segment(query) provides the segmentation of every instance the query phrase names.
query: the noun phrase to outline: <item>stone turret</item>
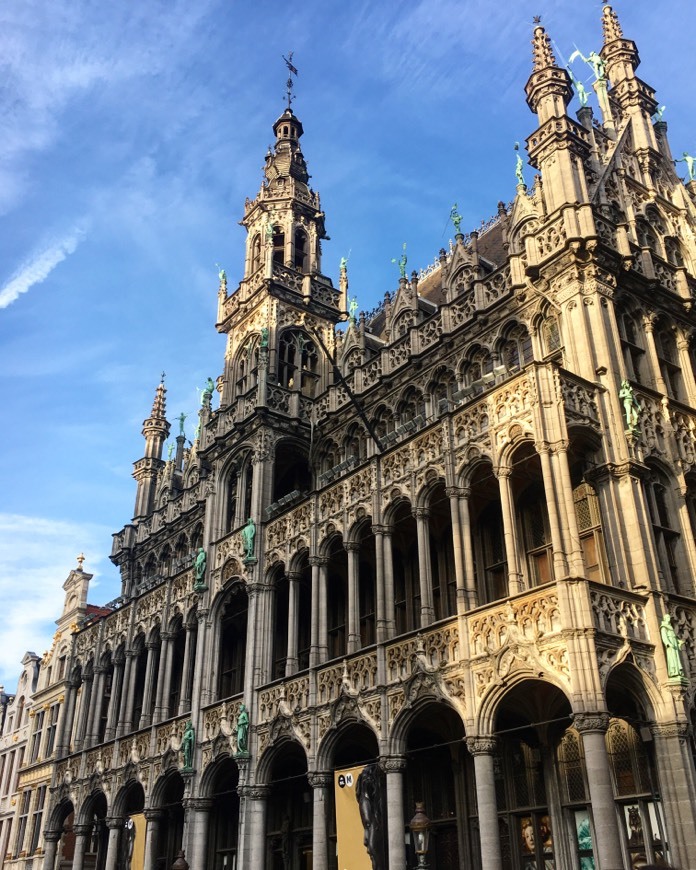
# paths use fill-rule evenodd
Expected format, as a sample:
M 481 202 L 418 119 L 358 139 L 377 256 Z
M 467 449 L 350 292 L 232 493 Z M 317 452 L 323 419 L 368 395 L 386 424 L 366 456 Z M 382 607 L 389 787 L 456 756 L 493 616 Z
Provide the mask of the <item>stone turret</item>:
M 567 108 L 573 96 L 573 91 L 570 77 L 566 70 L 558 66 L 549 37 L 543 26 L 537 24 L 534 29 L 532 44 L 533 48 L 533 71 L 525 87 L 527 102 L 531 110 L 538 115 L 539 127 L 526 141 L 531 165 L 540 170 L 543 178 L 546 210 L 550 214 L 563 205 L 588 202 L 588 194 L 583 162 L 590 152 L 589 133 L 583 126 L 567 115 Z
M 137 482 L 137 488 L 134 512 L 134 519 L 144 518 L 152 512 L 157 479 L 160 471 L 164 464 L 162 457 L 163 446 L 170 432 L 170 425 L 165 416 L 166 410 L 166 390 L 163 378 L 157 387 L 150 416 L 144 421 L 142 432 L 145 439 L 145 452 L 143 458 L 134 463 L 134 469 L 133 476 Z

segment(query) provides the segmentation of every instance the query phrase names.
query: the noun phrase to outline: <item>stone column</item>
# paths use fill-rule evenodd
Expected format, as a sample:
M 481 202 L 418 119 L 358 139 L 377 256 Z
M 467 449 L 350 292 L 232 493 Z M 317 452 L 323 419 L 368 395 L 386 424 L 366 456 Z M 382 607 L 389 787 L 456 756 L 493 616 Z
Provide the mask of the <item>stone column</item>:
M 597 866 L 605 870 L 622 870 L 623 865 L 618 824 L 605 737 L 609 724 L 609 715 L 603 712 L 574 714 L 573 724 L 582 737 L 595 833 L 595 858 Z
M 238 786 L 238 792 L 244 804 L 240 807 L 240 841 L 239 846 L 240 858 L 237 865 L 241 868 L 261 868 L 265 866 L 265 846 L 267 798 L 270 792 L 270 787 L 263 785 Z
M 124 823 L 122 818 L 108 818 L 106 822 L 109 833 L 108 838 L 107 851 L 105 865 L 105 870 L 116 870 L 118 863 L 118 855 L 121 832 Z
M 155 870 L 156 860 L 156 851 L 160 822 L 163 814 L 161 810 L 157 809 L 145 810 L 144 814 L 146 821 L 146 827 L 143 870 Z
M 688 867 L 696 854 L 696 821 L 694 817 L 694 806 L 696 806 L 696 773 L 689 743 L 689 727 L 686 721 L 675 721 L 651 726 L 651 731 L 654 737 L 655 755 L 661 787 L 661 795 L 667 831 L 666 835 L 670 846 L 671 862 L 674 866 Z M 675 687 L 675 694 L 681 695 L 681 690 Z
M 478 603 L 478 596 L 476 584 L 471 525 L 469 501 L 471 489 L 467 487 L 460 490 L 460 497 L 458 501 L 461 521 L 461 529 L 463 552 L 463 567 L 465 579 L 466 596 L 468 601 L 468 608 L 475 608 Z
M 454 563 L 456 586 L 457 612 L 462 613 L 466 611 L 468 603 L 465 585 L 465 579 L 460 507 L 459 506 L 459 490 L 455 487 L 448 487 L 445 492 L 449 499 L 452 531 Z
M 348 654 L 355 652 L 360 649 L 360 625 L 359 602 L 359 544 L 355 542 L 347 542 L 343 545 L 347 552 L 348 594 L 347 633 L 347 650 Z
M 213 804 L 213 800 L 200 798 L 187 799 L 187 812 L 189 816 L 189 823 L 187 831 L 186 853 L 191 857 L 189 863 L 191 868 L 205 868 L 207 856 L 209 814 Z
M 419 567 L 421 603 L 420 609 L 421 613 L 420 624 L 423 629 L 431 624 L 434 618 L 434 613 L 432 593 L 432 579 L 428 520 L 431 512 L 424 508 L 417 508 L 415 512 L 417 527 L 417 532 Z
M 496 746 L 495 737 L 469 737 L 466 741 L 467 747 L 474 760 L 475 779 L 480 836 L 482 870 L 502 870 L 502 857 L 500 845 L 494 771 L 494 754 Z
M 667 388 L 660 368 L 654 336 L 654 328 L 657 318 L 657 314 L 653 313 L 643 317 L 643 326 L 647 353 L 646 354 L 650 362 L 650 368 L 651 380 L 654 382 L 655 388 L 660 393 L 667 394 Z
M 385 596 L 385 613 L 387 640 L 392 638 L 395 633 L 395 613 L 394 590 L 393 554 L 392 543 L 392 529 L 385 526 L 383 536 L 384 574 Z
M 388 639 L 387 620 L 385 609 L 385 581 L 384 558 L 384 543 L 383 539 L 384 527 L 379 525 L 373 525 L 372 529 L 375 539 L 375 574 L 376 596 L 376 639 L 378 643 L 383 643 Z
M 124 681 L 124 659 L 114 663 L 114 670 L 112 684 L 112 691 L 107 714 L 107 720 L 104 741 L 110 741 L 115 737 L 121 698 L 123 693 Z
M 75 745 L 79 744 L 81 748 L 87 734 L 88 720 L 90 709 L 90 703 L 92 692 L 93 674 L 88 674 L 83 677 L 77 728 L 75 738 Z
M 73 830 L 75 835 L 74 854 L 72 866 L 72 870 L 83 870 L 85 853 L 90 837 L 92 826 L 83 824 L 81 825 L 74 825 Z
M 567 517 L 566 523 L 568 536 L 567 548 L 568 562 L 568 568 L 572 576 L 584 576 L 584 561 L 579 529 L 576 515 L 574 498 L 567 453 L 568 447 L 567 443 L 557 446 L 552 458 L 552 462 L 555 468 L 554 477 L 558 480 L 563 494 L 565 510 Z
M 696 383 L 693 366 L 690 354 L 690 339 L 683 335 L 678 335 L 676 342 L 683 386 L 685 395 L 681 400 L 692 406 L 696 403 Z
M 313 870 L 328 870 L 329 865 L 327 828 L 329 795 L 333 780 L 332 772 L 315 772 L 308 774 L 308 780 L 313 789 L 313 845 L 312 864 Z
M 142 713 L 138 724 L 135 728 L 142 729 L 148 726 L 151 722 L 152 708 L 152 689 L 155 678 L 154 670 L 155 668 L 156 651 L 158 646 L 156 642 L 152 641 L 147 641 L 145 645 L 147 650 L 147 659 L 145 680 L 144 684 Z
M 519 562 L 519 552 L 515 513 L 510 480 L 512 472 L 512 468 L 500 466 L 495 474 L 498 478 L 502 513 L 505 550 L 508 568 L 508 595 L 514 595 L 523 590 L 523 580 Z
M 105 678 L 107 668 L 103 666 L 99 666 L 94 671 L 95 677 L 90 706 L 88 730 L 87 729 L 86 740 L 88 746 L 94 746 L 98 741 L 98 735 Z
M 404 799 L 403 778 L 407 763 L 405 758 L 401 756 L 388 756 L 383 758 L 381 762 L 386 774 L 387 804 L 388 852 L 388 859 L 387 863 L 390 868 L 406 868 Z
M 163 632 L 161 635 L 161 643 L 159 663 L 157 678 L 156 699 L 153 722 L 158 722 L 167 717 L 168 709 L 168 702 L 171 683 L 171 655 L 173 634 L 169 632 Z
M 310 667 L 316 667 L 319 663 L 319 632 L 320 610 L 320 557 L 310 556 L 309 561 L 311 568 L 311 610 L 310 641 Z
M 324 663 L 328 658 L 328 557 L 321 560 L 320 569 L 320 577 L 319 588 L 320 598 L 319 602 L 320 606 L 319 611 L 319 659 L 320 663 Z
M 67 683 L 66 697 L 58 727 L 58 732 L 56 742 L 56 757 L 60 758 L 70 753 L 70 745 L 74 719 L 78 685 L 76 681 L 70 680 Z
M 178 715 L 182 715 L 189 711 L 191 706 L 191 700 L 189 688 L 193 662 L 192 661 L 192 656 L 194 652 L 192 637 L 194 633 L 191 626 L 187 624 L 185 626 L 185 644 L 179 699 Z
M 134 663 L 136 659 L 136 650 L 130 649 L 125 652 L 126 658 L 126 664 L 124 678 L 124 690 L 122 693 L 119 715 L 119 720 L 117 724 L 116 737 L 120 737 L 137 727 L 137 723 L 132 723 L 134 704 L 135 682 L 135 668 Z
M 296 673 L 298 668 L 298 629 L 299 607 L 299 584 L 301 575 L 297 572 L 288 572 L 289 596 L 287 638 L 287 649 L 285 675 L 290 676 Z
M 547 446 L 536 447 L 541 461 L 543 483 L 550 529 L 552 549 L 552 558 L 555 580 L 567 575 L 568 570 L 560 527 L 558 506 L 556 498 L 555 482 L 550 460 L 550 452 Z
M 62 835 L 62 831 L 44 831 L 43 835 L 44 841 L 44 849 L 43 870 L 54 870 L 58 848 Z M 0 858 L 5 859 L 3 854 Z

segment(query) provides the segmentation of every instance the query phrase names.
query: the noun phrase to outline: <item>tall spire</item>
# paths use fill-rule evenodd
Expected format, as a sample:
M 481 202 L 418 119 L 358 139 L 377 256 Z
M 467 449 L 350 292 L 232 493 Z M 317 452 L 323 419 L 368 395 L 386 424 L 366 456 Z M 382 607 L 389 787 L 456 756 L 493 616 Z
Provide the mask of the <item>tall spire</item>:
M 162 450 L 170 430 L 170 425 L 165 416 L 166 410 L 166 390 L 163 371 L 159 385 L 156 389 L 150 417 L 143 422 L 142 433 L 145 439 L 145 452 L 143 458 L 134 463 L 134 469 L 133 476 L 138 483 L 134 514 L 135 518 L 146 516 L 152 511 L 154 504 L 154 493 L 159 471 L 164 464 L 162 460 Z
M 623 32 L 617 14 L 609 4 L 605 4 L 603 8 L 603 15 L 602 22 L 604 42 L 606 44 L 614 40 L 623 39 Z
M 557 66 L 556 59 L 552 48 L 550 39 L 544 28 L 539 21 L 535 21 L 536 25 L 534 29 L 532 42 L 533 50 L 533 72 L 537 72 Z

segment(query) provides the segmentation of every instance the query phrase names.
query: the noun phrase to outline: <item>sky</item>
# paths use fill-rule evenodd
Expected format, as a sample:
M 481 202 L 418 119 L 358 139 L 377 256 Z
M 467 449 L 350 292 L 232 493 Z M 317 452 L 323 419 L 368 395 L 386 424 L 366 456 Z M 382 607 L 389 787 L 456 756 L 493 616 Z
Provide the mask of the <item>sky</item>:
M 397 259 L 406 241 L 409 271 L 430 265 L 454 232 L 447 218 L 455 201 L 463 217 L 462 230 L 473 230 L 516 192 L 514 141 L 523 142 L 537 127 L 522 90 L 531 70 L 532 17 L 540 14 L 562 61 L 578 46 L 585 54 L 601 46 L 601 3 L 553 0 L 483 3 L 472 0 L 304 0 L 300 4 L 270 0 L 154 0 L 105 3 L 94 0 L 24 0 L 0 6 L 0 380 L 5 440 L 0 455 L 0 685 L 13 692 L 26 649 L 42 653 L 49 645 L 63 601 L 62 585 L 81 550 L 91 574 L 90 602 L 101 605 L 120 593 L 119 575 L 110 562 L 111 536 L 132 518 L 135 491 L 131 464 L 143 455 L 142 422 L 149 414 L 160 373 L 165 370 L 169 419 L 186 411 L 190 438 L 200 386 L 223 370 L 224 339 L 215 332 L 218 263 L 226 269 L 232 288 L 242 276 L 245 231 L 239 225 L 245 198 L 257 195 L 273 123 L 283 110 L 287 71 L 281 57 L 291 51 L 298 71 L 293 109 L 304 125 L 303 150 L 327 219 L 322 270 L 337 283 L 339 259 L 349 255 L 350 292 L 367 311 L 398 284 Z M 615 4 L 627 38 L 635 39 L 643 60 L 638 74 L 658 91 L 674 154 L 696 151 L 696 126 L 692 120 L 696 27 L 692 0 L 624 0 Z M 590 71 L 581 65 L 573 68 L 589 85 Z

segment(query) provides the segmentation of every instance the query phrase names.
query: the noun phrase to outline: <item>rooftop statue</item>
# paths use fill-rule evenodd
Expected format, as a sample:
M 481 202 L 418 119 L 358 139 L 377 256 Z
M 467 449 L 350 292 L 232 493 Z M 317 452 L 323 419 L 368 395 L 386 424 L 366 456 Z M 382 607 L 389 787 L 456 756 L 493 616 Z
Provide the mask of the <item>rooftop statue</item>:
M 583 108 L 587 105 L 589 95 L 587 90 L 582 82 L 576 78 L 569 67 L 566 67 L 578 97 L 580 103 Z
M 606 66 L 604 61 L 597 52 L 591 51 L 588 56 L 584 56 L 577 48 L 570 56 L 568 60 L 569 64 L 579 57 L 581 59 L 591 67 L 597 81 L 602 82 L 606 81 Z
M 662 120 L 662 117 L 666 109 L 666 105 L 661 105 L 651 117 L 652 122 L 655 123 Z
M 218 275 L 220 283 L 222 284 L 226 284 L 227 282 L 227 277 L 224 268 L 220 267 L 219 264 L 215 264 L 218 266 L 219 271 Z
M 514 149 L 516 152 L 516 166 L 515 171 L 517 179 L 518 185 L 524 186 L 525 184 L 523 172 L 523 160 L 519 152 L 519 142 L 515 142 Z
M 210 404 L 215 386 L 212 378 L 208 377 L 204 388 L 201 393 L 201 406 L 207 406 Z
M 693 181 L 696 180 L 696 158 L 687 152 L 683 152 L 683 156 L 674 161 L 675 165 L 679 162 L 685 162 L 689 181 Z
M 351 323 L 356 323 L 356 316 L 359 307 L 357 297 L 353 296 L 349 303 L 349 319 Z
M 403 252 L 401 256 L 398 261 L 393 257 L 391 262 L 398 265 L 400 272 L 400 278 L 405 279 L 406 277 L 406 273 L 407 259 L 406 250 L 407 246 L 405 242 L 403 244 Z
M 171 461 L 173 457 L 175 446 L 173 442 L 168 443 L 168 450 L 167 457 L 168 455 L 168 460 Z
M 184 425 L 185 421 L 188 415 L 183 412 L 177 418 L 179 422 L 179 436 L 185 436 Z
M 458 211 L 458 207 L 456 201 L 452 207 L 450 213 L 450 219 L 455 229 L 456 234 L 461 234 L 461 224 L 463 219 L 461 215 Z

